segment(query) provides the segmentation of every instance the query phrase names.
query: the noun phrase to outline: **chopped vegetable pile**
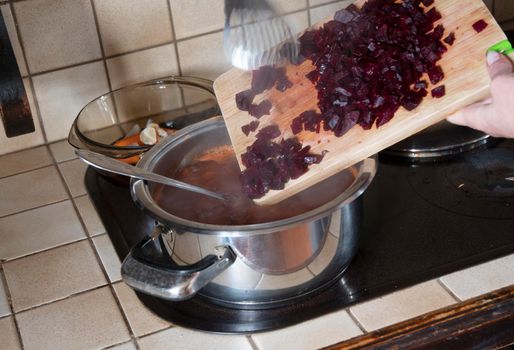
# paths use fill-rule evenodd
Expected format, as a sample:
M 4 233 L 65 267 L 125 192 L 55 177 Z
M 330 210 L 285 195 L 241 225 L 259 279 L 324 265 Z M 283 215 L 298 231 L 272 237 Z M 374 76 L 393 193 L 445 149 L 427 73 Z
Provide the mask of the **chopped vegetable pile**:
M 317 88 L 319 110 L 304 111 L 292 121 L 291 130 L 295 135 L 305 131 L 313 132 L 328 131 L 339 137 L 357 125 L 365 129 L 381 126 L 390 121 L 401 106 L 410 111 L 418 107 L 429 91 L 430 84 L 437 85 L 444 79 L 444 73 L 438 62 L 456 39 L 454 31 L 445 36 L 445 28 L 440 24 L 435 26 L 441 15 L 433 5 L 434 0 L 370 0 L 360 9 L 352 5 L 335 13 L 334 19 L 317 29 L 306 31 L 300 38 L 300 53 L 316 67 L 306 76 Z M 309 146 L 304 146 L 295 138 L 277 141 L 281 133 L 276 125 L 270 125 L 257 132 L 255 141 L 242 156 L 242 161 L 246 169 L 240 174 L 244 192 L 251 198 L 260 198 L 270 190 L 284 188 L 286 182 L 304 174 L 310 165 L 321 162 L 323 155 L 311 154 Z M 236 94 L 236 106 L 258 119 L 271 113 L 272 106 L 269 100 L 254 104 L 256 95 L 273 88 L 283 91 L 292 86 L 283 69 L 267 66 L 253 72 L 251 88 Z M 260 121 L 256 120 L 242 127 L 242 131 L 247 136 L 258 129 Z M 430 90 L 432 98 L 442 98 L 446 93 L 445 85 L 440 85 Z
M 428 9 L 434 1 L 428 0 L 406 0 L 399 2 L 392 0 L 370 0 L 360 9 L 352 5 L 337 12 L 332 21 L 325 23 L 320 29 L 305 32 L 300 39 L 301 45 L 301 53 L 315 64 L 316 68 L 307 77 L 315 84 L 318 94 L 320 112 L 316 117 L 300 115 L 293 125 L 293 132 L 300 132 L 299 123 L 306 130 L 319 130 L 322 124 L 323 130 L 329 130 L 339 137 L 343 135 L 357 123 L 364 129 L 370 129 L 374 124 L 378 127 L 390 121 L 401 106 L 410 111 L 415 109 L 427 94 L 428 83 L 422 77 L 427 74 L 431 84 L 437 84 L 443 80 L 445 74 L 437 63 L 448 49 L 443 42 L 444 28 L 441 24 L 434 27 L 434 22 L 442 17 L 435 7 Z M 452 45 L 455 39 L 454 33 L 450 33 L 444 40 L 447 44 Z M 434 95 L 440 96 L 444 89 L 438 88 Z

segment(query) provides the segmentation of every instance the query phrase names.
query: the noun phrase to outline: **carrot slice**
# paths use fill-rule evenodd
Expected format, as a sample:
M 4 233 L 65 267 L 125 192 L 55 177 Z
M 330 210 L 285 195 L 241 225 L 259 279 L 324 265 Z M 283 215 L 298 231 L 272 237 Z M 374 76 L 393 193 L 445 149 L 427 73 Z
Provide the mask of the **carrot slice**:
M 119 161 L 129 164 L 134 165 L 140 160 L 140 156 L 139 155 L 135 155 L 127 158 L 118 158 Z
M 144 144 L 140 141 L 139 133 L 128 137 L 123 138 L 119 140 L 114 143 L 114 146 L 119 146 L 123 147 L 130 146 L 141 146 Z

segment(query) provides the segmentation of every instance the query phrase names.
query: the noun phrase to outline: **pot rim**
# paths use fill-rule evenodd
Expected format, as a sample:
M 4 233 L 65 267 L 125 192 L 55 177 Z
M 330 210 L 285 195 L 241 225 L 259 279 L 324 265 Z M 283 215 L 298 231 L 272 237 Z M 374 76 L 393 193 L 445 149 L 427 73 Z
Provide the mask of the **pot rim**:
M 332 200 L 316 208 L 292 217 L 263 223 L 243 225 L 221 225 L 209 224 L 188 220 L 174 215 L 159 207 L 152 197 L 147 184 L 142 180 L 132 178 L 130 182 L 131 194 L 135 203 L 152 216 L 162 223 L 169 223 L 175 228 L 181 229 L 194 233 L 232 237 L 247 236 L 257 234 L 265 234 L 288 229 L 299 224 L 316 220 L 326 216 L 358 198 L 368 187 L 376 174 L 378 163 L 376 154 L 356 164 L 358 171 L 353 182 L 338 196 Z M 213 128 L 225 125 L 222 117 L 218 116 L 194 124 L 183 129 L 165 139 L 148 151 L 136 166 L 149 170 L 158 160 L 157 156 L 183 141 L 188 139 L 205 128 Z

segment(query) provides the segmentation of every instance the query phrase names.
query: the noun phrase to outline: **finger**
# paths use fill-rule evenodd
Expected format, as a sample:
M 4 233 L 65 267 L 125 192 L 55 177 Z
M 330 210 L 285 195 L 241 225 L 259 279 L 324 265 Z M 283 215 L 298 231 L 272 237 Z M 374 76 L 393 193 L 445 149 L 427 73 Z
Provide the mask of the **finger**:
M 494 115 L 494 109 L 491 104 L 477 103 L 462 109 L 456 113 L 452 115 L 447 118 L 448 121 L 454 124 L 470 127 L 474 129 L 486 131 L 490 129 L 488 122 Z
M 501 75 L 507 75 L 513 73 L 513 66 L 511 62 L 508 57 L 504 55 L 494 51 L 487 52 L 487 61 L 491 78 L 491 80 Z

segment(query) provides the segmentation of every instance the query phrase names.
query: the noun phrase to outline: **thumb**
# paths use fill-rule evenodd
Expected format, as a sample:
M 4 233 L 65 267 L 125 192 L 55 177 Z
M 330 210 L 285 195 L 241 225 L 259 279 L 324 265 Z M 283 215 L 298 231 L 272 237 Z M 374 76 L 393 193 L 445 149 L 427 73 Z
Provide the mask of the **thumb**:
M 507 75 L 513 73 L 513 66 L 511 62 L 508 57 L 495 51 L 489 51 L 487 54 L 487 61 L 490 75 L 492 80 L 497 77 L 501 75 Z

